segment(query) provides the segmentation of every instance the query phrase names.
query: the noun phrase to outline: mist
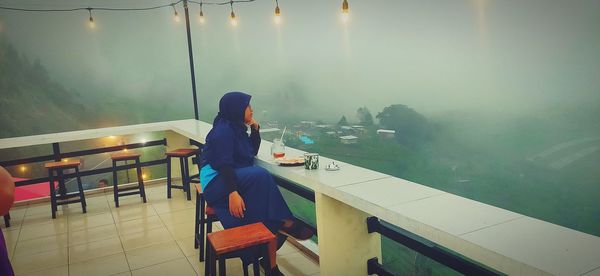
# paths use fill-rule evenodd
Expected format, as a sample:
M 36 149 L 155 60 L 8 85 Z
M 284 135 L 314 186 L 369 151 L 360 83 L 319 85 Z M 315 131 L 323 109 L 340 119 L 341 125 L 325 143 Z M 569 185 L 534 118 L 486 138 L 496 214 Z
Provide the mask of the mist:
M 352 114 L 361 102 L 376 111 L 392 103 L 403 103 L 425 113 L 465 110 L 476 110 L 504 113 L 538 111 L 565 102 L 572 104 L 599 100 L 600 40 L 595 28 L 600 25 L 600 4 L 596 1 L 579 1 L 575 4 L 562 1 L 437 1 L 419 2 L 376 1 L 351 3 L 351 18 L 346 26 L 339 19 L 339 2 L 305 1 L 287 1 L 281 3 L 283 23 L 279 26 L 272 23 L 273 2 L 265 1 L 234 5 L 240 22 L 234 29 L 227 22 L 228 9 L 220 6 L 205 6 L 206 23 L 201 25 L 198 20 L 198 5 L 191 5 L 190 11 L 200 106 L 205 117 L 214 114 L 216 100 L 226 91 L 239 90 L 253 94 L 257 103 L 276 104 L 271 101 L 295 85 L 295 94 L 302 94 L 298 115 L 315 114 L 332 119 L 344 114 Z M 87 26 L 87 12 L 35 13 L 0 11 L 3 40 L 9 40 L 23 54 L 32 59 L 39 59 L 56 81 L 93 99 L 114 94 L 135 98 L 163 98 L 166 94 L 173 108 L 190 110 L 191 89 L 184 24 L 175 22 L 170 8 L 152 11 L 134 12 L 93 11 L 97 28 L 90 30 Z M 55 1 L 51 4 L 34 1 L 4 1 L 5 5 L 14 5 L 53 8 L 84 6 L 132 7 L 140 4 L 133 1 Z M 165 4 L 165 1 L 145 1 L 146 6 Z M 336 112 L 331 112 L 330 105 L 336 105 Z
M 200 115 L 201 120 L 211 122 L 217 110 L 218 100 L 227 91 L 242 91 L 253 95 L 252 103 L 257 119 L 263 122 L 281 121 L 292 125 L 303 119 L 335 124 L 345 115 L 351 124 L 357 123 L 356 110 L 366 106 L 375 117 L 387 107 L 396 104 L 404 105 L 426 118 L 431 139 L 418 145 L 405 145 L 396 141 L 379 144 L 402 155 L 392 160 L 376 157 L 385 162 L 363 162 L 354 156 L 368 155 L 373 148 L 359 146 L 345 153 L 321 145 L 335 146 L 336 139 L 323 139 L 318 148 L 297 144 L 301 148 L 356 162 L 367 167 L 597 235 L 600 231 L 600 224 L 592 221 L 600 215 L 597 165 L 600 130 L 600 2 L 593 0 L 538 0 L 516 1 L 471 0 L 397 1 L 390 0 L 350 1 L 350 21 L 344 24 L 340 19 L 341 1 L 280 1 L 282 24 L 273 24 L 273 1 L 258 1 L 233 5 L 240 24 L 235 28 L 228 23 L 229 6 L 204 6 L 205 24 L 198 22 L 199 5 L 190 4 L 190 18 Z M 63 91 L 60 98 L 42 88 L 12 93 L 8 86 L 1 86 L 2 138 L 78 129 L 193 118 L 192 91 L 184 21 L 174 22 L 172 9 L 165 8 L 150 11 L 130 12 L 93 11 L 95 29 L 88 28 L 88 12 L 34 13 L 0 10 L 0 44 L 14 49 L 28 67 L 45 69 L 48 79 L 38 86 L 56 85 Z M 165 1 L 74 1 L 10 0 L 0 5 L 26 8 L 135 7 L 169 4 Z M 576 201 L 576 216 L 557 209 Z M 15 86 L 26 87 L 32 75 L 23 75 L 25 79 Z M 64 115 L 78 119 L 51 123 Z M 48 110 L 45 96 L 57 102 Z M 37 117 L 25 114 L 29 110 L 39 110 Z M 183 9 L 180 3 L 176 8 L 183 18 Z M 554 203 L 537 202 L 551 197 Z M 8 57 L 0 55 L 0 65 Z M 7 66 L 3 74 L 15 69 Z M 534 200 L 539 193 L 547 195 Z

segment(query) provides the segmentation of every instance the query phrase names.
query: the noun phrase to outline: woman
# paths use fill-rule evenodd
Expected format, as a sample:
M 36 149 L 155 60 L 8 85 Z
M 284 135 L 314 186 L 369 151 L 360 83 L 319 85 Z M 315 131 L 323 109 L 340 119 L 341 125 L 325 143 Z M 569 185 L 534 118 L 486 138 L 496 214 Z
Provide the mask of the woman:
M 2 167 L 0 167 L 0 216 L 7 214 L 14 201 L 14 192 L 15 186 L 11 175 Z M 0 231 L 0 275 L 5 276 L 13 276 L 14 274 L 9 258 L 7 250 L 6 243 L 4 239 L 2 231 Z
M 226 229 L 258 222 L 262 222 L 270 231 L 276 235 L 280 232 L 300 240 L 310 239 L 314 232 L 306 225 L 294 218 L 283 198 L 271 175 L 262 167 L 254 166 L 254 159 L 259 149 L 261 141 L 259 131 L 260 127 L 253 117 L 253 113 L 250 103 L 251 95 L 239 92 L 231 92 L 224 95 L 219 102 L 219 112 L 214 120 L 212 129 L 207 136 L 202 155 L 203 159 L 200 175 L 203 190 L 207 203 L 214 208 L 218 218 Z M 273 242 L 269 247 L 271 261 L 270 266 L 273 275 L 282 275 L 275 262 L 275 253 L 277 245 Z M 250 126 L 251 134 L 247 135 L 247 125 Z

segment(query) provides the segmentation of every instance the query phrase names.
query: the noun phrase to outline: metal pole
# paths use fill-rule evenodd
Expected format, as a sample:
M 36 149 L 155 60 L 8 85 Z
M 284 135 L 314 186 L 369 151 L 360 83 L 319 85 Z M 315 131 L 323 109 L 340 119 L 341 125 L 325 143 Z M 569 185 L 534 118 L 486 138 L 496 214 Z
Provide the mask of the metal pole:
M 183 0 L 185 15 L 187 38 L 188 49 L 190 69 L 192 86 L 193 96 L 194 111 L 195 119 L 199 120 L 198 108 L 197 99 L 196 88 L 195 73 L 193 55 L 193 51 L 191 38 L 191 34 L 189 18 L 188 5 L 188 0 Z

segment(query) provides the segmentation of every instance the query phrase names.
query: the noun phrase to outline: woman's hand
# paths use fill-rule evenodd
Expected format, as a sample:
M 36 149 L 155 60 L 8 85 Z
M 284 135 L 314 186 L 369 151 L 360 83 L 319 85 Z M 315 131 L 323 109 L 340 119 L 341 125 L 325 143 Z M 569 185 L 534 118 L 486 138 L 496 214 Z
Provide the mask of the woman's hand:
M 237 191 L 236 191 L 229 193 L 229 210 L 231 215 L 235 217 L 240 219 L 244 217 L 244 213 L 246 209 L 244 201 Z
M 250 122 L 249 121 L 248 125 L 256 130 L 260 129 L 259 128 L 259 124 L 253 117 Z

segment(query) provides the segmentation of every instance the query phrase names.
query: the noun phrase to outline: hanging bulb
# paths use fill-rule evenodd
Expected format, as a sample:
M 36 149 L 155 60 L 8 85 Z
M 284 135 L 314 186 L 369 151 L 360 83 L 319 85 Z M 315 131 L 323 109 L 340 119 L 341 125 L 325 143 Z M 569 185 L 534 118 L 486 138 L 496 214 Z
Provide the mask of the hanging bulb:
M 93 29 L 95 28 L 95 24 L 94 20 L 92 16 L 90 16 L 89 19 L 89 27 Z
M 199 21 L 202 25 L 203 24 L 205 23 L 205 18 L 202 10 L 200 10 L 199 17 Z
M 235 14 L 232 10 L 230 16 L 230 21 L 231 25 L 235 27 L 236 25 L 237 27 L 238 22 Z
M 348 21 L 349 19 L 349 6 L 347 0 L 344 0 L 342 6 L 342 12 L 341 16 L 342 20 L 344 23 Z
M 274 20 L 275 24 L 280 24 L 281 22 L 281 18 L 280 9 L 278 5 L 277 5 L 275 9 L 275 15 Z
M 91 8 L 87 8 L 89 13 L 89 23 L 88 23 L 90 28 L 93 29 L 95 28 L 95 24 L 94 20 L 92 16 L 91 10 L 92 10 Z
M 172 5 L 174 12 L 174 21 L 176 22 L 180 22 L 180 18 L 178 13 L 174 5 L 174 4 Z
M 342 6 L 342 11 L 343 13 L 347 13 L 349 12 L 349 8 L 347 0 L 344 0 Z

